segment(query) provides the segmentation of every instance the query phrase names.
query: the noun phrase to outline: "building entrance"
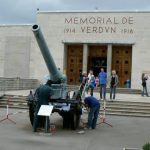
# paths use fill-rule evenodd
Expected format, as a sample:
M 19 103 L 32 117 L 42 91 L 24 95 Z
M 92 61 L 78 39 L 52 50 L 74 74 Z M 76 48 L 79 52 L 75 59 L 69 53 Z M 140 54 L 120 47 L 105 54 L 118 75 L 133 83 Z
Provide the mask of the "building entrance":
M 82 72 L 83 52 L 83 45 L 69 45 L 65 46 L 67 47 L 67 83 L 71 85 L 79 85 L 80 83 L 80 75 Z
M 117 73 L 119 78 L 119 87 L 130 87 L 131 83 L 131 76 L 132 56 L 132 46 L 120 45 L 113 45 L 112 48 L 112 67 L 108 66 L 112 69 L 110 70 L 116 70 Z M 73 85 L 79 85 L 80 83 L 80 76 L 82 72 L 83 62 L 83 45 L 77 44 L 73 45 L 67 45 L 67 67 L 66 65 L 67 71 L 66 70 L 67 76 L 67 78 L 68 84 Z M 87 73 L 89 70 L 93 70 L 94 75 L 97 77 L 100 71 L 100 68 L 104 68 L 104 69 L 107 73 L 107 45 L 89 45 L 88 48 L 88 55 L 84 57 L 87 57 Z M 128 81 L 128 85 L 126 84 Z
M 119 78 L 119 85 L 117 86 L 122 87 L 127 87 L 129 88 L 131 84 L 131 73 L 132 57 L 132 46 L 113 46 L 112 49 L 112 69 L 116 70 L 117 73 Z M 127 83 L 128 81 L 128 85 Z
M 91 61 L 92 65 L 91 69 L 92 69 L 95 76 L 99 76 L 98 75 L 100 71 L 100 68 L 104 68 L 105 71 L 108 71 L 106 70 L 107 66 L 107 58 L 105 57 L 92 57 L 92 63 Z

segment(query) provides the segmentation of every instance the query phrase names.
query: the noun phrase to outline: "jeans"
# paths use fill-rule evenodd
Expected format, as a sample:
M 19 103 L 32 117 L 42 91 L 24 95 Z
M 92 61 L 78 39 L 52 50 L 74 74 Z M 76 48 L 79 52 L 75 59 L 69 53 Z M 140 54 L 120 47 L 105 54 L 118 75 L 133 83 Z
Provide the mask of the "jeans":
M 116 86 L 112 86 L 114 87 L 110 87 L 110 99 L 112 99 L 112 95 L 113 95 L 113 99 L 115 99 L 116 90 Z
M 99 113 L 100 106 L 95 106 L 97 107 L 92 107 L 91 106 L 90 111 L 88 115 L 88 128 L 90 128 L 95 129 L 96 127 L 97 120 Z
M 90 84 L 90 88 L 91 90 L 90 95 L 93 96 L 94 87 L 91 85 Z
M 106 99 L 106 84 L 100 84 L 100 99 L 103 99 L 101 98 Z
M 142 96 L 146 95 L 147 97 L 148 95 L 147 86 L 143 86 Z

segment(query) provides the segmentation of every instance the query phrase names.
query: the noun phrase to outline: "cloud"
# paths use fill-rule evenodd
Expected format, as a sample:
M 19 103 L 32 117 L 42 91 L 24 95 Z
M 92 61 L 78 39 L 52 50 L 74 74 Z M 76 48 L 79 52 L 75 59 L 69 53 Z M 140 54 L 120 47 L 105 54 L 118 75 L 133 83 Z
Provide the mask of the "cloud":
M 129 10 L 133 11 L 136 10 L 140 10 L 149 11 L 150 9 L 150 1 L 146 0 L 85 0 L 36 0 L 0 0 L 0 24 L 27 24 L 34 23 L 36 19 L 36 12 L 37 8 L 42 11 L 54 11 L 58 10 L 63 11 L 68 10 L 66 11 L 75 10 L 96 10 L 94 9 L 103 10 L 109 10 L 107 11 L 116 10 Z
M 9 24 L 9 23 L 13 24 L 17 24 L 30 23 L 35 21 L 36 15 L 36 8 L 35 1 L 28 0 L 24 1 L 16 0 L 11 1 L 9 0 L 0 0 L 1 4 L 0 2 L 0 23 L 3 24 Z
M 36 7 L 40 9 L 41 10 L 52 10 L 56 9 L 61 6 L 62 8 L 63 6 L 63 1 L 61 0 L 37 0 L 36 3 Z
M 92 10 L 96 9 L 103 10 L 135 10 L 137 9 L 142 10 L 146 10 L 147 5 L 150 5 L 150 1 L 149 3 L 147 0 L 113 0 L 85 0 L 87 1 L 81 0 L 44 0 L 38 0 L 38 6 L 40 10 Z M 47 4 L 47 6 L 44 5 Z

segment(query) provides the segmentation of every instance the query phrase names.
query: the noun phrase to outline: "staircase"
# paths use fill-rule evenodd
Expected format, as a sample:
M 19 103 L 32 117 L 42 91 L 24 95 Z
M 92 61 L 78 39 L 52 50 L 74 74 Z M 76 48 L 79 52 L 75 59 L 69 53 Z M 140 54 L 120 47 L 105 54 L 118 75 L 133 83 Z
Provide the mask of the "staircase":
M 27 102 L 27 97 L 26 96 L 16 95 L 3 95 L 5 96 L 1 97 L 0 102 L 0 106 L 1 108 L 4 107 L 2 108 L 6 107 L 7 104 L 9 106 L 9 108 L 22 109 L 28 109 Z
M 110 115 L 125 116 L 140 117 L 150 117 L 150 103 L 146 102 L 138 102 L 116 101 L 109 101 L 107 102 L 106 103 L 106 115 Z M 103 113 L 103 106 L 104 102 L 101 102 L 101 108 L 100 112 Z
M 139 117 L 150 117 L 150 103 L 146 102 L 139 102 L 121 101 L 106 101 L 106 115 L 126 116 Z M 9 106 L 9 108 L 22 109 L 28 109 L 26 98 L 27 100 L 27 97 L 25 96 L 18 95 L 20 96 L 12 95 L 4 95 L 0 100 L 0 107 L 6 107 L 7 103 Z M 104 102 L 102 100 L 101 102 L 101 108 L 100 112 L 102 115 L 103 111 L 103 106 Z
M 123 88 L 117 88 L 116 91 L 117 93 L 128 94 L 141 94 L 141 90 L 139 89 Z M 80 89 L 79 88 L 79 84 L 78 86 L 76 85 L 69 85 L 68 88 L 71 92 L 72 89 L 72 91 Z M 94 92 L 99 92 L 100 90 L 99 86 L 98 88 L 96 88 L 95 87 Z M 110 88 L 106 88 L 106 93 L 109 93 L 110 92 Z

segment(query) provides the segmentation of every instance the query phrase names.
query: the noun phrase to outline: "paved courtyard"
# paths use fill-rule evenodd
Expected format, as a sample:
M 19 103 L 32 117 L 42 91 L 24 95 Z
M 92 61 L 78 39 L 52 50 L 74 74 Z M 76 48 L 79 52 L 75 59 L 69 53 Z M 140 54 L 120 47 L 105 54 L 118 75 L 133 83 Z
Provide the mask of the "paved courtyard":
M 20 113 L 13 115 L 8 116 L 17 123 L 15 124 L 11 123 L 8 119 L 0 123 L 0 150 L 10 150 L 8 149 L 15 150 L 42 150 L 40 149 L 47 150 L 121 150 L 125 147 L 130 147 L 141 148 L 146 142 L 150 142 L 150 119 L 148 118 L 125 117 L 113 116 L 106 116 L 106 121 L 113 125 L 112 128 L 105 124 L 98 124 L 96 130 L 86 130 L 84 134 L 80 134 L 77 132 L 82 130 L 82 128 L 76 131 L 68 130 L 62 130 L 62 118 L 56 113 L 52 114 L 51 120 L 56 126 L 56 132 L 52 134 L 47 134 L 42 132 L 34 133 L 32 132 L 32 128 L 29 121 L 28 112 Z M 6 112 L 6 108 L 0 108 L 0 119 L 4 119 Z M 13 113 L 14 112 L 23 111 L 21 110 L 10 109 L 9 112 Z M 82 117 L 82 122 L 88 117 L 85 113 Z

